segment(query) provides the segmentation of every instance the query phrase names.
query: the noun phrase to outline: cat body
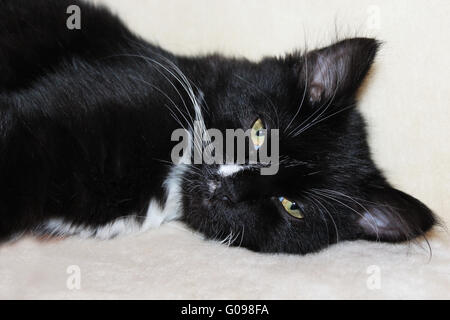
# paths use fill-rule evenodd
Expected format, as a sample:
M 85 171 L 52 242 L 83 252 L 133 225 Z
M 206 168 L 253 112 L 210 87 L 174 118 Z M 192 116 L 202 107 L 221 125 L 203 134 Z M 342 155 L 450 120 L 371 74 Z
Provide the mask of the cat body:
M 175 55 L 132 34 L 118 19 L 103 8 L 72 0 L 6 0 L 0 4 L 0 226 L 0 239 L 7 240 L 24 233 L 43 235 L 78 235 L 86 237 L 109 238 L 119 234 L 147 230 L 171 219 L 179 219 L 208 238 L 224 240 L 256 251 L 302 253 L 316 251 L 336 241 L 361 239 L 391 241 L 405 241 L 421 235 L 436 222 L 429 209 L 416 199 L 391 187 L 371 159 L 363 119 L 357 110 L 356 92 L 371 66 L 379 46 L 377 40 L 365 38 L 346 39 L 325 48 L 303 53 L 293 53 L 281 58 L 268 57 L 257 62 L 214 55 L 191 57 Z M 194 123 L 200 123 L 202 129 L 215 128 L 219 131 L 258 128 L 279 130 L 279 167 L 276 175 L 261 175 L 259 165 L 213 164 L 194 164 L 189 161 L 197 146 L 194 141 Z M 177 164 L 170 155 L 178 142 L 173 140 L 172 132 L 183 127 L 189 135 L 188 150 Z M 74 5 L 81 9 L 81 29 L 67 28 L 67 8 Z M 275 137 L 267 134 L 265 144 Z

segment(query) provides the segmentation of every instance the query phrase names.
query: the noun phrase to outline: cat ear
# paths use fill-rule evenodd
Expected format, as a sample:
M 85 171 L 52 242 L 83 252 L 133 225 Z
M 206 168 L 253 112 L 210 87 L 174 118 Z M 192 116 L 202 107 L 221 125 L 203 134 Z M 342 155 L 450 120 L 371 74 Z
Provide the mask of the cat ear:
M 304 56 L 302 70 L 300 77 L 300 81 L 308 80 L 307 86 L 308 98 L 311 103 L 317 103 L 340 97 L 350 97 L 354 95 L 364 79 L 372 64 L 380 44 L 377 40 L 369 38 L 354 38 L 344 40 L 327 47 L 309 52 Z
M 421 235 L 430 229 L 436 223 L 436 219 L 430 209 L 414 197 L 393 188 L 387 187 L 380 189 L 375 189 L 371 191 L 371 197 L 370 201 L 364 202 L 364 211 L 358 219 L 357 224 L 361 231 L 360 238 L 371 240 L 376 240 L 392 242 L 396 242 L 405 241 Z

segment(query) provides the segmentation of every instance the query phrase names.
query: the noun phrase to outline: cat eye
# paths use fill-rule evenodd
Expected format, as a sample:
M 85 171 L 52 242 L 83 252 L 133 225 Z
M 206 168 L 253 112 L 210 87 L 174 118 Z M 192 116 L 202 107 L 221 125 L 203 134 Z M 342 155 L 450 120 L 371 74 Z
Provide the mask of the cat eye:
M 257 151 L 263 144 L 265 139 L 265 129 L 262 121 L 259 117 L 254 123 L 252 126 L 251 131 L 251 138 L 254 146 Z
M 302 213 L 298 204 L 283 197 L 280 197 L 279 200 L 281 203 L 284 209 L 292 216 L 299 219 L 305 218 L 304 217 Z

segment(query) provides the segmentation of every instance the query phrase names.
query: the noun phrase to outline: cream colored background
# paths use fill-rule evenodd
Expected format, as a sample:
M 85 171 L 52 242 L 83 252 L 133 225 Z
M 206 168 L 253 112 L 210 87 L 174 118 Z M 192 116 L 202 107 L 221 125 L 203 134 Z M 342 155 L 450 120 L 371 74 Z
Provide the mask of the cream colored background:
M 369 124 L 370 143 L 377 163 L 395 186 L 417 197 L 429 206 L 446 222 L 450 223 L 450 153 L 449 146 L 450 110 L 449 59 L 450 1 L 386 0 L 297 1 L 289 0 L 216 1 L 210 0 L 96 0 L 106 4 L 122 17 L 131 28 L 143 37 L 177 53 L 195 54 L 215 51 L 257 59 L 265 55 L 281 54 L 295 49 L 329 43 L 333 38 L 353 35 L 374 36 L 385 42 L 375 64 L 371 77 L 362 93 L 360 106 Z M 450 249 L 449 234 L 441 228 L 429 235 L 433 256 L 430 261 L 425 243 L 394 245 L 364 242 L 342 243 L 320 253 L 305 256 L 261 255 L 204 241 L 178 223 L 170 223 L 157 230 L 140 235 L 102 242 L 98 241 L 73 239 L 52 243 L 44 243 L 26 239 L 12 245 L 0 247 L 0 298 L 250 298 L 450 298 Z M 69 290 L 66 286 L 68 265 L 78 265 L 81 270 L 81 290 Z M 370 290 L 366 284 L 368 277 L 367 268 L 372 265 L 380 267 L 381 285 L 380 290 Z

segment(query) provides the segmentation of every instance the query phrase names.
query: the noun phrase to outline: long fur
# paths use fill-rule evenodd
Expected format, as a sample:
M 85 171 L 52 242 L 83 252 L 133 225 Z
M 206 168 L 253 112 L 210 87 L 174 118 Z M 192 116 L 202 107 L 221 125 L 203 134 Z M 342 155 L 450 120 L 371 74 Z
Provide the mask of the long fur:
M 175 55 L 144 41 L 129 31 L 120 20 L 105 9 L 74 0 L 4 0 L 0 5 L 0 238 L 4 240 L 26 232 L 49 235 L 78 235 L 106 238 L 125 232 L 149 229 L 171 219 L 180 219 L 209 238 L 258 251 L 304 253 L 318 250 L 337 241 L 360 239 L 387 241 L 406 241 L 423 234 L 433 226 L 435 219 L 430 210 L 416 199 L 391 187 L 371 159 L 363 120 L 357 109 L 356 93 L 372 64 L 379 46 L 377 40 L 365 38 L 346 39 L 328 47 L 303 53 L 297 52 L 281 58 L 268 57 L 259 62 L 213 55 L 189 57 Z M 222 166 L 171 162 L 170 155 L 175 142 L 171 141 L 171 133 L 178 128 L 185 128 L 194 139 L 194 121 L 201 122 L 203 133 L 207 128 L 248 130 L 259 117 L 264 123 L 265 129 L 280 129 L 280 170 L 275 176 L 263 176 L 255 166 Z M 82 9 L 81 30 L 66 29 L 67 7 L 76 4 Z M 288 214 L 279 201 L 280 196 L 296 202 L 305 218 L 298 219 Z M 191 139 L 189 158 L 195 149 L 204 147 Z

